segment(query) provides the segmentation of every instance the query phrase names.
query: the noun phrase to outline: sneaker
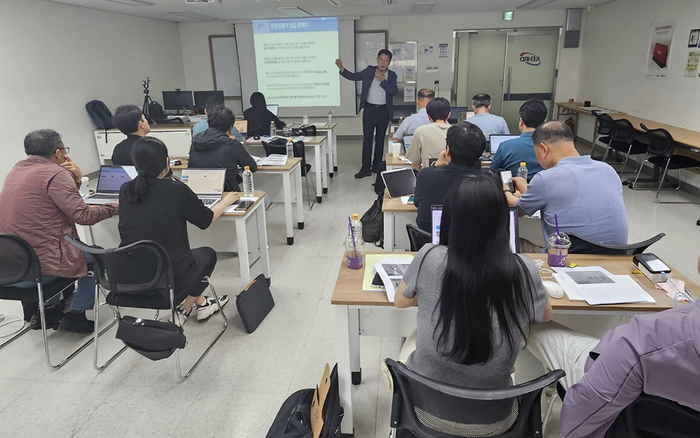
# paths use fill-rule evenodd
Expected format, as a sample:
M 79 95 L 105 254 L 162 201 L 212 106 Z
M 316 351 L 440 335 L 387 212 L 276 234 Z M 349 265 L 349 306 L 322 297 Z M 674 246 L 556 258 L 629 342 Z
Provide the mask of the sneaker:
M 56 309 L 45 309 L 45 317 L 47 330 L 52 329 L 56 330 L 59 326 L 64 315 L 60 310 Z M 41 330 L 40 310 L 37 310 L 31 318 L 29 324 L 30 330 Z
M 177 317 L 175 322 L 174 322 L 177 326 L 182 327 L 189 317 L 193 309 L 189 309 L 191 310 L 189 312 L 185 312 L 181 306 L 176 307 L 176 315 Z
M 87 319 L 84 312 L 74 313 L 76 312 L 67 312 L 63 318 L 58 328 L 59 331 L 62 331 L 74 333 L 89 333 L 94 331 L 94 322 Z
M 354 176 L 356 179 L 360 179 L 366 177 L 373 175 L 372 174 L 371 170 L 363 168 L 361 168 L 359 172 L 354 175 Z
M 205 303 L 201 305 L 196 305 L 197 313 L 197 320 L 202 321 L 207 320 L 210 316 L 219 311 L 219 307 L 216 302 L 216 299 L 211 297 L 206 297 Z M 218 298 L 221 307 L 225 306 L 228 303 L 229 299 L 228 295 L 223 295 Z

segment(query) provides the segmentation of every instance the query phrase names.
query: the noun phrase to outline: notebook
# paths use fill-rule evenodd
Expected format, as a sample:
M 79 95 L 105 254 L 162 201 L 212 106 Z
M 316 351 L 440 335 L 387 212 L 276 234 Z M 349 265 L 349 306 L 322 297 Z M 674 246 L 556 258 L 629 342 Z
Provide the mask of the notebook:
M 511 251 L 515 253 L 519 253 L 519 239 L 518 220 L 517 207 L 511 207 L 509 210 L 509 240 Z M 443 206 L 441 205 L 432 205 L 431 212 L 431 229 L 432 241 L 435 245 L 440 243 L 440 231 Z
M 136 177 L 137 172 L 134 166 L 103 166 L 100 167 L 96 191 L 95 193 L 86 197 L 85 202 L 92 205 L 97 205 L 116 202 L 119 198 L 119 190 L 123 184 L 132 180 Z
M 416 178 L 414 171 L 410 168 L 403 168 L 395 170 L 381 172 L 381 176 L 384 182 L 385 186 L 389 193 L 390 199 L 413 194 L 415 190 Z
M 188 168 L 181 171 L 181 181 L 190 187 L 190 188 L 205 205 L 210 208 L 217 204 L 221 200 L 225 183 L 226 169 L 194 169 Z

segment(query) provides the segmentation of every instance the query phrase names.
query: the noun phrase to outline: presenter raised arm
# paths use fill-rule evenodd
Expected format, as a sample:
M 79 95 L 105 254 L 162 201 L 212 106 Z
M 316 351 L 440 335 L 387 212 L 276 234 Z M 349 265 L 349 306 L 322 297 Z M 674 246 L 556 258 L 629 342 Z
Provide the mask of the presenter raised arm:
M 376 66 L 368 66 L 362 71 L 354 73 L 345 69 L 341 59 L 336 59 L 335 63 L 344 78 L 354 81 L 362 81 L 362 89 L 360 105 L 360 109 L 364 109 L 362 118 L 363 124 L 362 166 L 359 172 L 355 174 L 355 178 L 363 178 L 371 175 L 372 171 L 379 172 L 379 164 L 383 161 L 384 143 L 387 128 L 393 113 L 393 98 L 398 92 L 396 73 L 388 69 L 393 54 L 388 50 L 381 49 L 378 54 Z M 374 155 L 372 151 L 373 136 L 375 141 Z

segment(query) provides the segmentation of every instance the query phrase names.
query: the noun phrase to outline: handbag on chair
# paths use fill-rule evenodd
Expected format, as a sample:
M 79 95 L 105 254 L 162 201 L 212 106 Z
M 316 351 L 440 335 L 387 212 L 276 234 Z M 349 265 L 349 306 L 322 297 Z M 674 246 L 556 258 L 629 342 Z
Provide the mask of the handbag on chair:
M 185 347 L 187 341 L 182 328 L 171 322 L 166 322 L 140 318 L 136 318 L 132 316 L 123 316 L 120 321 L 115 338 L 122 340 L 125 345 L 142 355 L 154 361 L 164 359 L 169 357 L 174 353 L 177 348 L 181 349 Z

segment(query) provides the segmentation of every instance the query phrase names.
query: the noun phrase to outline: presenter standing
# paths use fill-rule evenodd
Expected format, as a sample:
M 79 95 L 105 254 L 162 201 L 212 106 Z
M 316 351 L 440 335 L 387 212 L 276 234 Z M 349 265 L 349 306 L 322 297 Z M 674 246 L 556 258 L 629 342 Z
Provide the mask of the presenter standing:
M 360 72 L 354 73 L 345 69 L 341 60 L 337 58 L 335 62 L 342 76 L 349 80 L 363 82 L 360 105 L 360 109 L 364 109 L 363 116 L 363 133 L 362 166 L 359 172 L 355 174 L 355 178 L 363 178 L 371 175 L 372 171 L 378 172 L 380 164 L 383 160 L 384 142 L 388 125 L 393 113 L 393 97 L 398 93 L 396 73 L 388 69 L 393 54 L 388 50 L 383 49 L 378 52 L 377 66 L 369 66 Z M 373 136 L 375 136 L 374 157 L 372 161 L 372 144 Z

